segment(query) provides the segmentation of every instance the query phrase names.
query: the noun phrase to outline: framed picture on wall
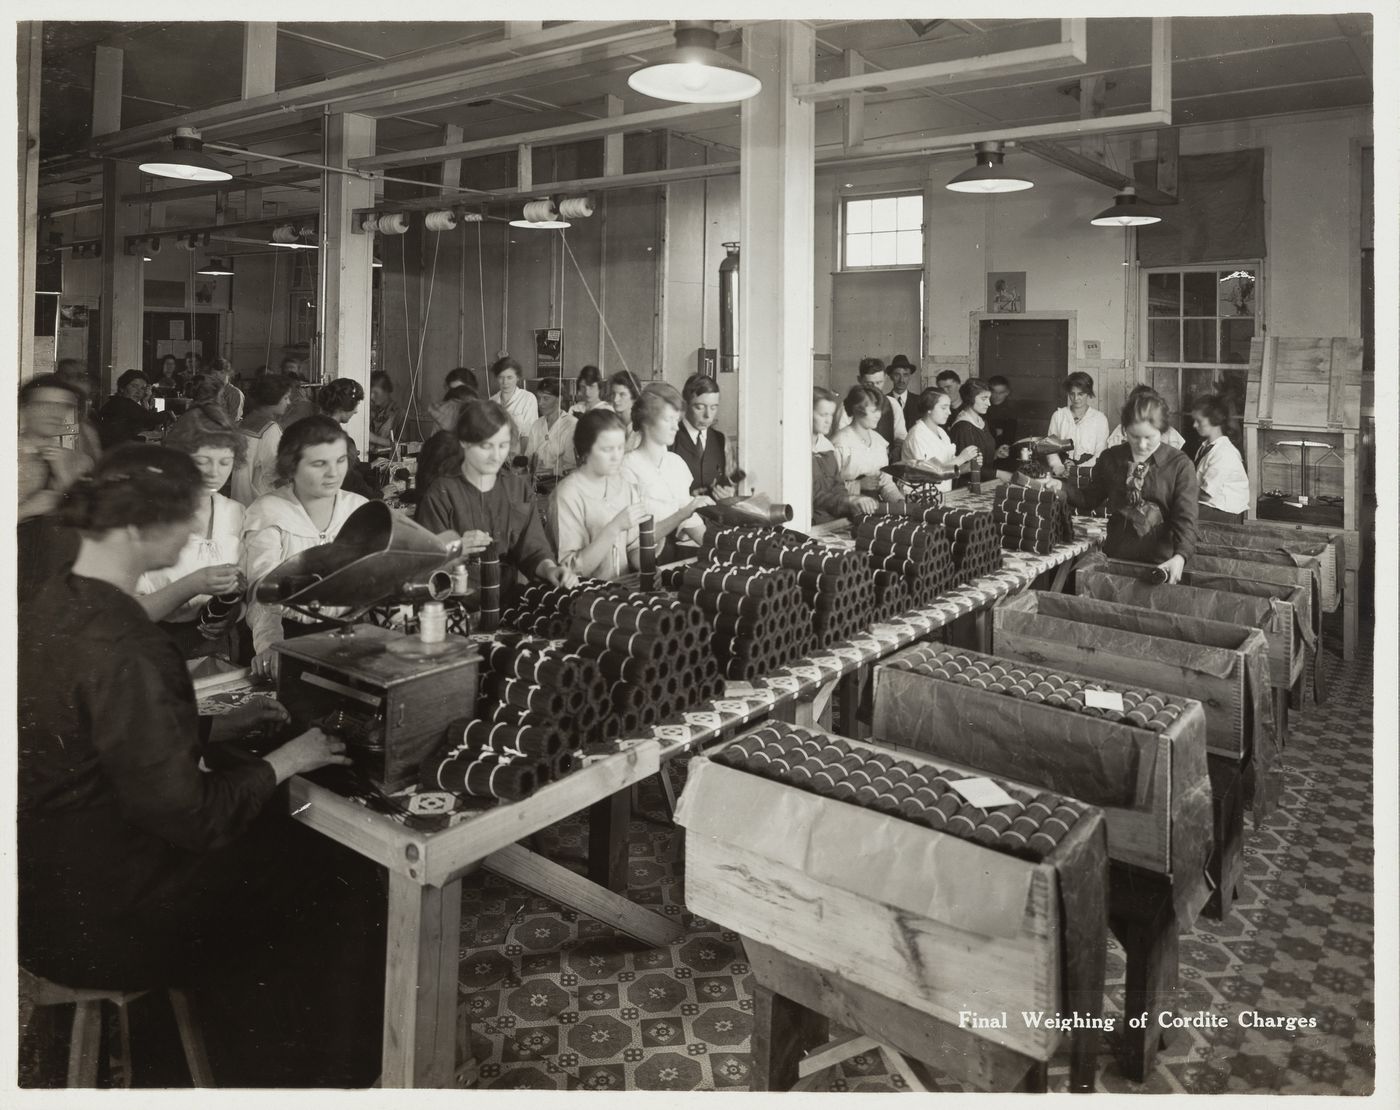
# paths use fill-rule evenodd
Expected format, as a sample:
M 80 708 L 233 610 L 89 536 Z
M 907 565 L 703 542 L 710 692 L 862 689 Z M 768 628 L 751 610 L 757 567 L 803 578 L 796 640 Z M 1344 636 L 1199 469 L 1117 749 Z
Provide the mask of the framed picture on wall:
M 1018 272 L 989 272 L 986 276 L 986 295 L 987 311 L 994 313 L 1017 313 L 1026 311 L 1026 271 Z

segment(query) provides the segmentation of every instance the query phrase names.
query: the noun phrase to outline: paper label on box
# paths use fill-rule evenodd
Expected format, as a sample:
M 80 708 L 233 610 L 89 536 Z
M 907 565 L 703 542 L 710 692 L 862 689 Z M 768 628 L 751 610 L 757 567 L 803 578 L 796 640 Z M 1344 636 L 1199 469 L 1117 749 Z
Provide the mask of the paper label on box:
M 1084 692 L 1084 701 L 1086 706 L 1093 708 L 1122 712 L 1124 708 L 1124 702 L 1121 694 L 1115 691 L 1087 689 Z
M 985 777 L 974 777 L 949 782 L 951 787 L 969 803 L 980 808 L 989 809 L 1016 804 L 1016 800 L 994 781 Z

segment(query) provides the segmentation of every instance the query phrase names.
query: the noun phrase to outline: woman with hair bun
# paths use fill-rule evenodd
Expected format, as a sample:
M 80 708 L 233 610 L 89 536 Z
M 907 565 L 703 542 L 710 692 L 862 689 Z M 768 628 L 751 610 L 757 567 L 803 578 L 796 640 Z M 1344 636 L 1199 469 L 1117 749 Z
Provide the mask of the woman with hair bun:
M 670 450 L 679 429 L 683 399 L 675 388 L 665 383 L 653 383 L 647 387 L 633 411 L 634 421 L 642 436 L 642 444 L 624 455 L 622 473 L 633 484 L 649 515 L 653 516 L 659 563 L 668 563 L 694 554 L 704 539 L 705 524 L 695 511 L 715 502 L 706 495 L 690 495 L 692 473 L 682 458 Z
M 1204 520 L 1230 523 L 1242 522 L 1249 505 L 1250 493 L 1249 479 L 1239 450 L 1226 434 L 1231 418 L 1228 401 L 1216 395 L 1207 395 L 1197 400 L 1192 409 L 1193 425 L 1202 442 L 1196 452 L 1195 463 L 1200 493 L 1199 516 Z
M 902 501 L 903 497 L 893 479 L 882 471 L 889 462 L 889 443 L 876 429 L 882 418 L 886 400 L 876 387 L 858 383 L 851 388 L 844 399 L 843 406 L 851 421 L 830 438 L 841 462 L 840 475 L 851 497 L 865 496 L 891 502 Z
M 1184 454 L 1163 441 L 1168 415 L 1165 401 L 1153 392 L 1130 398 L 1121 413 L 1126 442 L 1102 451 L 1088 485 L 1064 487 L 1070 504 L 1087 512 L 1107 503 L 1108 512 L 1107 536 L 1102 551 L 1111 558 L 1152 564 L 1167 575 L 1167 582 L 1177 583 L 1196 546 L 1199 488 L 1194 467 Z M 1049 478 L 1047 485 L 1058 489 L 1059 481 Z
M 636 378 L 629 371 L 623 370 L 615 373 L 608 380 L 608 399 L 612 408 L 622 421 L 627 431 L 626 442 L 626 450 L 631 451 L 639 445 L 641 438 L 633 423 L 632 415 L 635 404 L 640 398 L 642 390 Z
M 973 377 L 961 383 L 959 390 L 962 404 L 951 426 L 950 438 L 962 457 L 969 448 L 975 448 L 980 460 L 979 475 L 980 481 L 991 481 L 997 477 L 996 457 L 997 447 L 995 436 L 985 419 L 991 403 L 991 389 L 983 380 Z
M 615 579 L 636 568 L 639 539 L 638 525 L 648 514 L 636 490 L 622 472 L 626 436 L 622 421 L 614 412 L 599 409 L 580 416 L 574 434 L 574 448 L 580 467 L 560 482 L 550 500 L 561 563 L 581 576 Z
M 189 538 L 194 513 L 207 491 L 190 456 L 164 447 L 132 445 L 114 449 L 67 492 L 63 512 L 81 539 L 71 571 L 53 578 L 20 608 L 18 685 L 18 957 L 26 970 L 73 988 L 145 990 L 171 984 L 195 990 L 195 1005 L 212 1022 L 222 1021 L 233 995 L 259 1040 L 303 1066 L 302 1082 L 333 1085 L 306 1065 L 317 1034 L 343 1042 L 352 1032 L 341 1023 L 369 999 L 349 1000 L 344 948 L 355 914 L 324 900 L 341 886 L 306 854 L 316 848 L 273 802 L 278 785 L 298 773 L 348 761 L 342 741 L 312 728 L 259 757 L 231 743 L 205 743 L 186 660 L 133 597 L 140 576 L 173 565 Z M 209 740 L 230 740 L 252 724 L 287 722 L 285 709 L 269 699 L 207 723 Z M 260 1076 L 221 1075 L 224 1084 L 258 1086 L 286 1072 L 264 1070 Z M 330 1012 L 310 1021 L 299 1017 L 308 1000 Z M 333 947 L 321 923 L 337 921 Z M 260 1049 L 256 1067 L 274 1068 Z M 319 963 L 305 934 L 315 932 Z
M 165 445 L 186 454 L 194 463 L 201 479 L 201 494 L 191 520 L 191 531 L 172 565 L 144 573 L 137 582 L 136 594 L 150 619 L 157 621 L 179 646 L 186 658 L 196 658 L 209 643 L 196 627 L 200 611 L 212 597 L 240 592 L 244 506 L 219 493 L 244 455 L 244 438 L 237 433 L 205 425 L 191 426 L 184 437 Z
M 247 410 L 237 428 L 246 448 L 239 456 L 231 481 L 231 496 L 245 507 L 274 488 L 276 480 L 276 462 L 283 429 L 279 421 L 292 402 L 293 380 L 279 375 L 265 375 L 252 383 L 247 395 Z
M 509 414 L 495 402 L 472 401 L 463 406 L 455 433 L 464 454 L 459 473 L 437 477 L 419 503 L 414 520 L 435 533 L 450 532 L 461 538 L 464 553 L 478 553 L 494 541 L 503 562 L 518 572 L 556 586 L 573 586 L 578 578 L 556 562 L 547 540 L 528 480 L 503 468 L 510 458 L 513 430 Z M 502 574 L 502 605 L 508 605 L 519 585 L 516 573 Z
M 266 677 L 275 673 L 275 655 L 271 645 L 284 639 L 323 629 L 327 624 L 272 604 L 256 600 L 257 585 L 266 575 L 298 552 L 333 541 L 351 514 L 367 502 L 365 498 L 342 488 L 350 463 L 348 440 L 343 427 L 328 415 L 307 417 L 285 429 L 279 445 L 276 489 L 254 501 L 245 514 L 243 535 L 244 569 L 249 588 L 247 621 L 253 637 L 253 674 Z M 342 610 L 326 608 L 324 615 L 331 618 Z
M 590 364 L 582 367 L 576 381 L 576 403 L 570 407 L 570 414 L 577 416 L 597 408 L 610 409 L 611 405 L 608 398 L 603 396 L 604 381 L 598 367 Z

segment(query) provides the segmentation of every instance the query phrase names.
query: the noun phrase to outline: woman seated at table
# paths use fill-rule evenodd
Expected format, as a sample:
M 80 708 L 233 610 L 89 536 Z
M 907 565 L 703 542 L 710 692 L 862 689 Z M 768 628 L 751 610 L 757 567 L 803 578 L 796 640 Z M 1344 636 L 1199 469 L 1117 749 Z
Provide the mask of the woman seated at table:
M 641 394 L 641 388 L 632 374 L 626 370 L 615 373 L 608 381 L 610 405 L 620 418 L 627 430 L 626 450 L 633 450 L 640 442 L 640 434 L 635 429 L 632 419 L 632 410 Z
M 980 449 L 976 445 L 970 445 L 958 451 L 946 429 L 952 410 L 952 400 L 945 391 L 935 388 L 928 388 L 921 393 L 915 403 L 919 415 L 909 428 L 901 450 L 901 459 L 905 462 L 933 462 L 948 466 L 959 466 L 976 458 Z M 938 483 L 940 491 L 951 492 L 952 480 Z
M 317 841 L 340 862 L 338 847 L 288 819 L 275 789 L 293 775 L 348 761 L 342 741 L 313 728 L 257 757 L 228 742 L 253 725 L 286 723 L 286 711 L 269 699 L 202 723 L 184 658 L 133 597 L 140 576 L 172 566 L 187 543 L 208 484 L 189 455 L 162 447 L 129 444 L 104 455 L 90 476 L 69 489 L 62 512 L 81 537 L 77 561 L 22 605 L 19 617 L 18 934 L 20 963 L 29 971 L 70 987 L 152 991 L 168 985 L 193 988 L 219 1082 L 234 1086 L 367 1083 L 377 1068 L 377 986 L 359 972 L 384 949 L 365 915 L 379 915 L 373 870 L 330 867 Z M 231 1038 L 251 1036 L 262 1044 L 242 1046 L 244 1073 L 223 1067 Z
M 291 404 L 294 384 L 291 379 L 278 375 L 266 375 L 252 382 L 247 393 L 246 411 L 237 428 L 245 448 L 239 455 L 232 474 L 230 492 L 235 500 L 246 507 L 259 497 L 272 491 L 276 482 L 276 465 L 283 429 L 279 420 Z
M 991 388 L 980 378 L 970 378 L 960 384 L 959 391 L 963 403 L 952 423 L 950 437 L 959 457 L 963 457 L 970 448 L 975 449 L 974 458 L 978 459 L 979 481 L 990 481 L 997 477 L 996 456 L 997 447 L 994 433 L 987 423 L 985 417 L 991 402 Z
M 416 522 L 436 533 L 451 532 L 461 536 L 464 553 L 482 552 L 494 540 L 502 562 L 518 572 L 559 587 L 576 584 L 576 577 L 556 562 L 546 538 L 529 481 L 503 468 L 509 459 L 512 431 L 510 418 L 502 407 L 492 402 L 473 401 L 461 410 L 456 435 L 464 453 L 460 472 L 439 477 L 425 493 L 415 513 Z M 514 573 L 501 574 L 502 605 L 509 605 L 518 589 L 518 579 Z
M 206 425 L 191 427 L 180 439 L 167 438 L 166 446 L 186 454 L 194 463 L 201 478 L 201 494 L 191 518 L 192 531 L 171 566 L 145 572 L 137 582 L 135 593 L 147 615 L 169 634 L 187 659 L 206 654 L 210 641 L 199 631 L 198 618 L 211 597 L 238 593 L 241 587 L 242 537 L 245 506 L 219 493 L 244 455 L 244 439 L 238 433 Z
M 631 413 L 641 437 L 641 444 L 623 457 L 622 475 L 635 486 L 648 515 L 653 516 L 658 563 L 668 563 L 695 555 L 704 538 L 705 524 L 695 513 L 697 509 L 714 504 L 713 499 L 705 495 L 690 496 L 691 472 L 685 461 L 669 449 L 677 434 L 684 402 L 679 392 L 666 383 L 651 383 Z
M 1178 430 L 1169 423 L 1163 434 L 1163 441 L 1178 450 L 1185 450 L 1185 439 Z M 1115 446 L 1124 442 L 1126 439 L 1122 425 L 1118 424 L 1110 433 L 1105 442 L 1105 447 Z M 1151 386 L 1144 384 L 1138 384 L 1129 392 L 1127 400 L 1131 400 L 1140 395 L 1149 394 L 1160 396 Z M 1170 410 L 1168 414 L 1170 420 Z
M 187 437 L 192 429 L 202 426 L 234 430 L 237 426 L 229 417 L 226 409 L 221 400 L 225 386 L 224 380 L 217 373 L 205 373 L 195 380 L 192 389 L 191 406 L 171 423 L 166 430 L 166 438 L 179 440 Z
M 253 673 L 258 676 L 275 675 L 274 643 L 328 627 L 328 623 L 256 598 L 257 585 L 270 572 L 301 551 L 333 541 L 351 514 L 368 500 L 342 488 L 350 464 L 349 443 L 342 425 L 330 417 L 316 414 L 287 427 L 279 445 L 276 489 L 254 501 L 245 514 L 243 531 L 244 571 L 249 585 L 247 622 L 253 637 Z M 340 609 L 325 609 L 324 616 L 335 617 Z
M 824 387 L 814 387 L 812 417 L 813 523 L 821 523 L 838 518 L 847 518 L 855 514 L 874 512 L 879 505 L 875 498 L 859 495 L 852 497 L 841 477 L 842 462 L 839 452 L 828 437 L 840 398 L 836 392 Z
M 1063 384 L 1067 404 L 1054 412 L 1049 423 L 1047 436 L 1070 440 L 1074 443 L 1073 459 L 1061 461 L 1051 457 L 1051 469 L 1060 474 L 1068 463 L 1093 465 L 1105 447 L 1109 431 L 1107 419 L 1102 412 L 1090 405 L 1095 396 L 1093 379 L 1088 373 L 1079 371 L 1069 374 Z
M 393 397 L 393 381 L 385 371 L 375 371 L 371 374 L 370 411 L 368 438 L 371 454 L 391 452 L 398 442 L 400 418 L 399 408 Z
M 876 429 L 882 416 L 884 399 L 878 390 L 858 383 L 850 388 L 842 405 L 851 422 L 832 435 L 831 442 L 841 461 L 840 475 L 850 496 L 862 495 L 890 502 L 902 501 L 903 497 L 893 479 L 881 470 L 889 464 L 889 444 Z
M 573 436 L 578 468 L 560 482 L 550 500 L 561 564 L 581 576 L 613 580 L 637 568 L 639 534 L 638 525 L 648 514 L 633 484 L 622 473 L 626 436 L 621 420 L 614 412 L 598 409 L 580 416 Z
M 541 492 L 549 492 L 557 481 L 576 467 L 573 451 L 573 432 L 576 425 L 576 417 L 561 410 L 559 381 L 555 378 L 545 378 L 537 384 L 536 397 L 540 413 L 527 438 L 525 451 L 536 486 Z
M 603 396 L 605 382 L 599 368 L 593 365 L 586 365 L 580 370 L 576 383 L 576 403 L 570 407 L 570 414 L 577 416 L 597 408 L 611 408 L 609 400 Z
M 1126 403 L 1121 413 L 1127 441 L 1102 452 L 1088 485 L 1064 487 L 1070 503 L 1080 510 L 1092 510 L 1106 503 L 1108 511 L 1107 535 L 1102 551 L 1111 558 L 1151 564 L 1167 573 L 1169 583 L 1179 582 L 1186 563 L 1196 548 L 1199 488 L 1194 467 L 1184 454 L 1164 443 L 1162 434 L 1167 424 L 1167 406 L 1157 394 L 1141 394 Z M 1050 478 L 1046 484 L 1058 489 L 1059 482 Z
M 1228 401 L 1214 395 L 1208 395 L 1196 401 L 1192 413 L 1194 427 L 1202 442 L 1196 453 L 1195 462 L 1200 493 L 1199 515 L 1201 520 L 1233 523 L 1242 522 L 1248 508 L 1250 495 L 1249 479 L 1239 450 L 1225 433 L 1231 420 Z

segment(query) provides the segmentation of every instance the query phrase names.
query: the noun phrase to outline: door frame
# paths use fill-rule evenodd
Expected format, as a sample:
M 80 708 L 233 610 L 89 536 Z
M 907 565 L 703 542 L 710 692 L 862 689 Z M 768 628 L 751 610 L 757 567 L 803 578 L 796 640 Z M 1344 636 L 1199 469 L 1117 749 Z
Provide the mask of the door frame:
M 975 377 L 980 374 L 980 330 L 982 322 L 988 320 L 1050 320 L 1067 322 L 1067 366 L 1070 373 L 1078 368 L 1077 348 L 1077 310 L 1050 310 L 1013 313 L 997 313 L 982 311 L 970 312 L 970 347 L 969 376 Z

